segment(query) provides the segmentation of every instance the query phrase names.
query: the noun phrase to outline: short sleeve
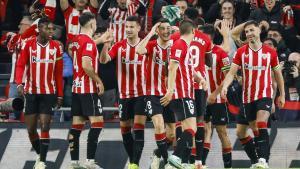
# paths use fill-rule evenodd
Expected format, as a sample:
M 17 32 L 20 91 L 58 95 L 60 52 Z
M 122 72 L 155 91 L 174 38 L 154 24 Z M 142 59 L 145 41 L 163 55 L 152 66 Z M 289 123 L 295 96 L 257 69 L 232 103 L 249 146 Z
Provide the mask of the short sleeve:
M 175 45 L 178 43 L 174 44 L 171 48 L 171 51 L 170 60 L 174 60 L 178 62 L 180 62 L 180 58 L 181 58 L 183 52 L 184 52 L 180 47 L 179 49 L 178 45 Z
M 82 57 L 87 57 L 85 56 L 92 58 L 96 57 L 95 56 L 94 53 L 96 52 L 94 51 L 98 49 L 96 47 L 92 42 L 89 42 L 85 43 L 82 47 Z
M 112 60 L 116 58 L 118 53 L 118 49 L 120 45 L 118 44 L 120 43 L 116 43 L 116 45 L 115 43 L 109 51 L 108 54 L 111 59 Z
M 233 61 L 232 62 L 237 65 L 242 66 L 241 52 L 239 50 L 234 54 Z
M 280 66 L 278 56 L 276 51 L 274 50 L 270 52 L 271 55 L 271 59 L 270 64 L 272 69 L 275 70 L 280 68 Z
M 211 39 L 210 41 L 207 37 L 206 40 L 207 38 L 206 42 L 207 44 L 206 49 L 206 53 L 211 53 L 212 51 L 212 44 Z
M 152 56 L 153 52 L 154 45 L 153 41 L 151 41 L 147 43 L 146 47 L 145 47 L 147 51 L 147 55 L 150 56 Z

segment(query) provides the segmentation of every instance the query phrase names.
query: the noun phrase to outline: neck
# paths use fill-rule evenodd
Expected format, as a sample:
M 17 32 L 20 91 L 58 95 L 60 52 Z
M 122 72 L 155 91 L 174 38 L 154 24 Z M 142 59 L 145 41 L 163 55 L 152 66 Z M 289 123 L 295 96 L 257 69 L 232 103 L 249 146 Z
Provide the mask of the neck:
M 83 34 L 85 34 L 91 37 L 93 36 L 93 34 L 91 30 L 90 29 L 86 29 L 82 27 L 81 28 L 80 33 Z
M 261 41 L 257 41 L 253 43 L 250 42 L 249 45 L 251 48 L 252 49 L 256 51 L 260 49 L 262 45 L 262 42 Z
M 139 40 L 139 38 L 137 37 L 133 37 L 131 38 L 127 38 L 128 43 L 133 46 L 134 45 L 136 45 Z
M 48 39 L 44 38 L 43 38 L 40 36 L 38 36 L 37 39 L 38 43 L 39 43 L 43 45 L 47 44 L 48 43 Z
M 269 6 L 271 7 L 266 6 L 266 8 L 269 12 L 273 9 L 274 5 L 273 7 Z
M 75 6 L 75 8 L 79 11 L 83 11 L 84 9 L 84 7 L 79 6 Z
M 160 38 L 158 38 L 158 44 L 162 47 L 164 48 L 168 46 L 168 41 L 164 41 Z
M 193 39 L 193 35 L 192 34 L 189 34 L 185 35 L 181 35 L 181 39 L 183 39 L 189 46 L 190 44 Z

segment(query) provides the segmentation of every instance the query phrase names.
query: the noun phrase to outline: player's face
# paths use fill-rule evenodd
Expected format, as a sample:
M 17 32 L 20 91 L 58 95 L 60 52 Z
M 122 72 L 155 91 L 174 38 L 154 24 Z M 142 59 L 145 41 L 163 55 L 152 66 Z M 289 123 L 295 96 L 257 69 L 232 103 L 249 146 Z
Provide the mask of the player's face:
M 260 37 L 260 31 L 259 27 L 256 27 L 256 26 L 252 24 L 253 25 L 248 25 L 245 29 L 246 39 L 247 37 L 248 42 L 249 42 L 253 43 L 258 41 Z
M 52 34 L 50 30 L 49 32 L 48 25 L 50 24 L 45 23 L 40 25 L 39 26 L 39 37 L 40 35 L 42 39 L 45 40 L 49 40 L 51 39 L 53 34 Z
M 270 30 L 271 31 L 268 31 L 267 37 L 270 38 L 274 39 L 278 44 L 282 39 L 282 37 L 279 32 Z
M 24 18 L 25 19 L 22 19 L 18 27 L 19 27 L 19 33 L 21 34 L 25 32 L 25 30 L 27 30 L 30 26 L 31 24 L 28 19 Z
M 159 27 L 158 28 L 158 32 L 157 32 L 160 38 L 164 41 L 168 41 L 170 38 L 171 31 L 171 27 L 169 23 L 161 23 Z
M 225 19 L 229 19 L 233 18 L 234 13 L 234 9 L 233 4 L 229 2 L 225 2 L 222 6 L 222 11 L 221 9 L 222 15 L 222 17 Z
M 75 2 L 75 6 L 81 7 L 85 7 L 87 5 L 88 1 L 89 0 L 74 0 Z
M 177 1 L 176 3 L 177 4 L 175 5 L 179 7 L 181 16 L 183 16 L 185 11 L 187 8 L 188 7 L 186 2 L 184 1 Z
M 49 36 L 49 39 L 52 39 L 54 34 L 55 34 L 55 28 L 53 23 L 49 23 L 47 28 Z
M 276 50 L 276 49 L 272 41 L 270 40 L 265 40 L 263 43 L 268 46 Z
M 118 7 L 122 9 L 126 9 L 127 7 L 127 0 L 117 0 Z
M 125 30 L 127 38 L 133 38 L 138 36 L 138 32 L 140 31 L 140 27 L 137 22 L 133 21 L 126 21 L 125 28 Z

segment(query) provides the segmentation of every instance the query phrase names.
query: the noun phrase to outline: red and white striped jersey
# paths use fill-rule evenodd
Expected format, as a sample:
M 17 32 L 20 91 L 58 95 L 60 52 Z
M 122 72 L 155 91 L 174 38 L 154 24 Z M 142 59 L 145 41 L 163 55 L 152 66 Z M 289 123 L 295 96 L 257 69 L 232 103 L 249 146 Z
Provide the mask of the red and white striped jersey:
M 140 55 L 136 54 L 135 50 L 138 43 L 136 45 L 132 46 L 127 42 L 127 38 L 113 45 L 108 54 L 109 54 L 111 60 L 116 59 L 117 78 L 120 97 L 121 99 L 126 98 L 130 98 L 142 96 L 146 94 L 146 65 L 145 67 L 146 58 L 144 55 Z
M 146 94 L 149 95 L 163 96 L 166 92 L 166 81 L 167 81 L 166 77 L 167 71 L 167 66 L 168 58 L 170 54 L 170 45 L 165 48 L 163 48 L 159 45 L 157 40 L 149 41 L 146 47 L 147 51 L 147 58 L 146 65 L 147 69 L 146 82 L 146 90 L 147 90 Z
M 210 67 L 206 66 L 206 79 L 207 79 L 209 83 L 207 93 L 208 91 L 208 95 L 209 95 L 216 90 L 218 86 L 220 86 L 225 77 L 223 73 L 223 71 L 229 70 L 230 68 L 230 61 L 227 53 L 220 47 L 216 45 L 214 45 L 212 49 L 212 66 Z M 216 99 L 216 103 L 223 103 L 226 101 L 225 100 L 221 98 L 220 94 L 218 94 Z
M 211 53 L 212 44 L 208 36 L 202 32 L 198 30 L 195 30 L 195 33 L 194 38 L 190 45 L 190 52 L 192 56 L 194 59 L 194 66 L 196 71 L 200 71 L 200 72 L 203 77 L 207 76 L 205 74 L 205 57 L 206 53 Z M 180 34 L 179 32 L 175 32 L 171 37 L 172 40 L 175 41 L 180 38 Z M 195 81 L 194 85 L 195 89 L 201 89 L 198 82 L 197 84 Z
M 73 83 L 72 92 L 75 93 L 83 94 L 88 93 L 97 93 L 97 89 L 96 82 L 86 74 L 82 67 L 82 58 L 87 56 L 90 60 L 91 58 L 92 66 L 96 72 L 94 73 L 98 73 L 98 60 L 99 56 L 96 44 L 95 43 L 88 35 L 83 34 L 79 34 L 73 39 L 71 44 L 70 45 L 71 51 L 72 49 L 73 65 Z
M 44 11 L 46 16 L 53 22 L 55 20 L 56 12 L 56 0 L 39 0 L 40 4 L 44 5 Z
M 67 36 L 67 42 L 72 41 L 75 35 L 78 35 L 80 31 L 80 26 L 79 19 L 80 15 L 84 12 L 91 12 L 96 15 L 97 13 L 97 9 L 92 7 L 93 6 L 87 6 L 84 11 L 80 11 L 75 8 L 71 6 L 69 6 L 63 13 L 64 15 L 66 28 Z
M 248 44 L 238 49 L 233 59 L 233 63 L 242 67 L 243 79 L 243 103 L 249 103 L 265 97 L 272 98 L 273 91 L 272 87 L 271 68 L 276 69 L 280 68 L 280 67 L 276 51 L 268 46 L 264 45 L 257 51 L 252 50 Z
M 108 10 L 110 14 L 110 29 L 113 30 L 114 42 L 118 42 L 126 38 L 125 25 L 126 20 L 128 16 L 131 16 L 136 15 L 139 4 L 139 2 L 138 0 L 134 0 L 133 3 L 129 4 L 127 10 L 123 10 L 117 7 L 109 8 Z
M 7 48 L 10 53 L 12 53 L 12 63 L 11 72 L 10 83 L 14 83 L 15 82 L 16 74 L 16 65 L 17 61 L 20 56 L 21 49 L 25 42 L 36 35 L 36 30 L 35 32 L 36 26 L 34 23 L 30 28 L 29 28 L 22 34 L 12 34 L 12 35 L 8 43 L 7 44 Z M 24 80 L 21 82 L 25 82 L 26 71 L 25 71 L 22 79 Z
M 26 74 L 25 87 L 25 92 L 31 94 L 55 94 L 55 93 L 59 96 L 63 96 L 63 80 L 62 75 L 63 73 L 62 47 L 57 41 L 51 40 L 44 46 L 38 43 L 36 37 L 27 41 L 22 48 L 21 55 L 17 62 L 16 75 L 16 83 L 21 85 L 24 71 L 26 64 L 28 67 Z
M 171 53 L 170 58 L 171 62 L 172 60 L 178 62 L 179 64 L 176 74 L 175 85 L 175 92 L 173 96 L 173 99 L 186 98 L 194 99 L 194 70 L 194 66 L 192 55 L 190 55 L 189 48 L 188 44 L 182 39 L 180 39 L 176 41 L 175 42 L 171 48 Z

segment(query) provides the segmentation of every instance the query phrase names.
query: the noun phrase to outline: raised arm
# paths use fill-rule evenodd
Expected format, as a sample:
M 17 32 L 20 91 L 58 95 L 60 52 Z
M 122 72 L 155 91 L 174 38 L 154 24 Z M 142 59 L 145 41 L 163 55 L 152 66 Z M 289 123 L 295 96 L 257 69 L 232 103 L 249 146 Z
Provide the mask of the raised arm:
M 156 31 L 159 25 L 160 25 L 160 21 L 159 23 L 156 23 L 152 28 L 148 35 L 137 45 L 136 52 L 138 54 L 146 54 L 147 52 L 147 51 L 146 47 L 148 43 L 152 36 L 156 34 Z
M 69 7 L 69 3 L 68 0 L 60 0 L 60 2 L 61 10 L 64 11 Z
M 99 4 L 98 0 L 90 0 L 90 5 L 94 8 L 98 9 L 99 5 Z

